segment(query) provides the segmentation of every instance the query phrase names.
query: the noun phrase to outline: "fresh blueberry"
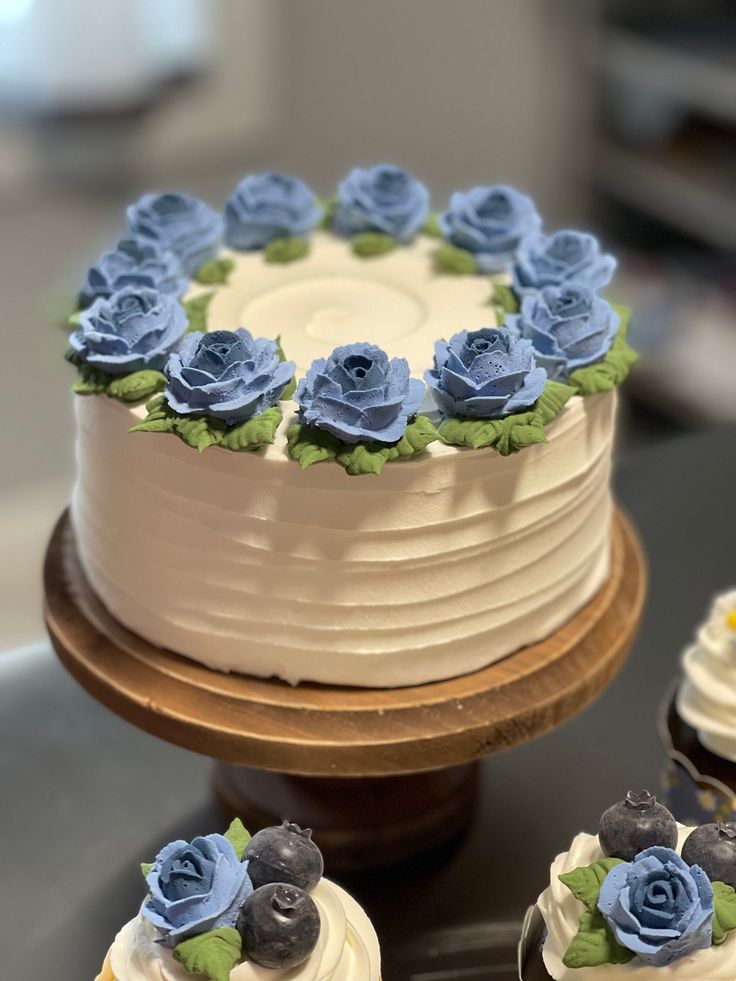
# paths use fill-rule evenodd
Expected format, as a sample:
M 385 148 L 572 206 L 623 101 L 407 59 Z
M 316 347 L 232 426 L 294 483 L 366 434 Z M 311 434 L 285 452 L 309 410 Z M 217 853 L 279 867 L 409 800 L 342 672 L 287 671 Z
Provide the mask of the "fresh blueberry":
M 615 857 L 631 862 L 641 850 L 657 845 L 674 849 L 678 841 L 678 833 L 676 821 L 666 807 L 657 801 L 656 797 L 645 790 L 638 793 L 629 791 L 624 800 L 614 805 L 604 812 L 600 820 L 598 834 L 601 847 L 606 856 Z
M 324 864 L 320 850 L 311 839 L 311 829 L 302 830 L 298 825 L 285 821 L 281 826 L 269 827 L 255 834 L 247 846 L 245 857 L 248 861 L 248 875 L 256 888 L 272 882 L 289 883 L 311 893 L 323 874 Z
M 244 903 L 237 922 L 237 928 L 242 938 L 244 953 L 256 964 L 269 969 L 287 969 L 302 963 L 315 948 L 320 932 L 320 917 L 316 905 L 310 896 L 300 888 L 286 883 L 270 883 L 255 890 Z
M 689 834 L 682 848 L 682 857 L 688 864 L 700 866 L 712 881 L 720 881 L 736 888 L 736 830 L 731 826 L 720 823 L 712 823 L 698 827 Z

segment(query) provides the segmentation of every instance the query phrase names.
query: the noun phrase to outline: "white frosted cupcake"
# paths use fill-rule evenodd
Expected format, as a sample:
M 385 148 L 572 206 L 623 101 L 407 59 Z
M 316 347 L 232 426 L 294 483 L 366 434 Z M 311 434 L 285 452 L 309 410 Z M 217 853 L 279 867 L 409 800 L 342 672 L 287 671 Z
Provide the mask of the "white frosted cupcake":
M 322 876 L 324 861 L 309 832 L 289 823 L 263 830 L 251 838 L 237 819 L 224 835 L 213 834 L 164 846 L 152 864 L 141 866 L 149 891 L 137 916 L 123 927 L 112 944 L 97 981 L 240 981 L 380 981 L 380 952 L 375 932 L 366 914 L 345 891 Z
M 558 855 L 551 867 L 550 882 L 528 918 L 520 951 L 520 976 L 523 981 L 660 981 L 735 981 L 736 973 L 736 863 L 736 831 L 714 823 L 693 829 L 676 823 L 669 811 L 646 791 L 630 794 L 603 814 L 597 835 L 577 834 L 568 851 Z
M 696 730 L 700 741 L 705 748 L 723 759 L 736 763 L 736 589 L 715 597 L 708 618 L 697 631 L 695 643 L 686 650 L 683 656 L 684 680 L 678 692 L 677 711 L 681 718 Z

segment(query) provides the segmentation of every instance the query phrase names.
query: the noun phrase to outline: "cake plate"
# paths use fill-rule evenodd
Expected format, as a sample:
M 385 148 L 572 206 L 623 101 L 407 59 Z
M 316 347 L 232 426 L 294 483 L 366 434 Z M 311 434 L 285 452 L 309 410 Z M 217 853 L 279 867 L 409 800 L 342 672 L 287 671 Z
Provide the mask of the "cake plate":
M 222 674 L 150 644 L 123 627 L 105 610 L 81 570 L 67 511 L 60 518 L 49 542 L 44 569 L 46 623 L 55 651 L 68 670 L 93 697 L 137 727 L 166 740 L 215 759 L 214 788 L 225 809 L 242 815 L 254 826 L 288 817 L 314 828 L 331 868 L 356 868 L 394 863 L 458 836 L 470 821 L 478 782 L 478 761 L 484 756 L 525 742 L 555 727 L 588 705 L 611 681 L 628 654 L 640 617 L 646 589 L 645 563 L 635 532 L 619 509 L 613 522 L 611 575 L 605 585 L 584 608 L 553 635 L 479 671 L 450 680 L 399 689 L 368 689 L 305 684 L 294 687 L 277 680 Z

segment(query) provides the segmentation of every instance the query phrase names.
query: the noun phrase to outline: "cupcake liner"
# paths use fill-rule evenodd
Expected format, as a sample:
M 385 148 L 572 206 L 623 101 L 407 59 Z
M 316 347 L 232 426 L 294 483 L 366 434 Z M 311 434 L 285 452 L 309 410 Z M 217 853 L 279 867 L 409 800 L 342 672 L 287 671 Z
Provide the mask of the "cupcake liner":
M 546 926 L 539 907 L 535 904 L 527 910 L 523 923 L 518 949 L 518 975 L 519 981 L 547 981 L 550 977 L 543 962 L 542 949 L 546 934 Z
M 684 824 L 695 825 L 717 822 L 736 822 L 736 765 L 718 756 L 702 745 L 695 730 L 680 718 L 676 710 L 677 694 L 682 680 L 678 678 L 669 687 L 661 704 L 658 719 L 659 734 L 667 755 L 666 770 L 663 783 L 666 802 L 676 818 Z

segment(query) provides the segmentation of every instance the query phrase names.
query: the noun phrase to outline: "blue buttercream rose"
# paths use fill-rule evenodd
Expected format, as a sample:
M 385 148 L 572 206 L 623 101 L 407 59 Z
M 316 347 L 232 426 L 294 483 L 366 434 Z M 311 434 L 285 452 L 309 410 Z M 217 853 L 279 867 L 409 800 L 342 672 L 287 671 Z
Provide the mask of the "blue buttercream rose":
M 654 846 L 639 853 L 633 862 L 617 865 L 608 874 L 602 885 L 598 902 L 599 909 L 611 927 L 618 942 L 638 955 L 643 962 L 660 968 L 695 950 L 710 947 L 714 906 L 713 890 L 707 874 L 697 865 L 690 866 L 672 849 Z
M 209 333 L 193 332 L 187 336 L 179 351 L 172 354 L 164 370 L 169 382 L 164 394 L 170 406 L 179 414 L 201 414 L 222 420 L 228 425 L 236 424 L 258 415 L 275 404 L 295 373 L 295 363 L 288 361 L 280 361 L 277 343 L 267 338 L 254 338 L 245 328 L 239 328 L 234 332 L 222 330 Z
M 428 215 L 429 193 L 425 185 L 401 168 L 390 165 L 379 165 L 369 169 L 354 168 L 341 182 L 338 189 L 338 198 L 333 221 L 333 229 L 342 236 L 351 237 L 364 232 L 377 232 L 386 234 L 403 243 L 409 242 L 423 226 Z
M 241 863 L 228 839 L 218 833 L 197 838 L 190 843 L 181 840 L 170 843 L 161 850 L 146 877 L 146 881 L 150 894 L 142 908 L 142 913 L 162 935 L 161 941 L 164 945 L 173 947 L 186 938 L 222 927 L 234 927 L 243 904 L 254 889 L 247 873 L 247 861 Z
M 183 273 L 180 262 L 172 252 L 162 249 L 152 240 L 127 238 L 120 241 L 115 248 L 103 254 L 98 261 L 88 271 L 81 299 L 83 305 L 89 304 L 98 296 L 108 297 L 113 293 L 128 286 L 140 289 L 145 288 L 156 289 L 160 292 L 181 295 L 187 289 L 187 280 Z
M 541 220 L 531 199 L 511 187 L 503 185 L 477 187 L 453 194 L 447 211 L 440 216 L 440 226 L 445 237 L 451 244 L 474 253 L 477 267 L 481 272 L 492 273 L 508 268 L 523 237 L 538 230 L 541 226 Z
M 556 286 L 569 282 L 577 282 L 596 290 L 609 284 L 616 266 L 616 261 L 611 255 L 601 254 L 598 240 L 592 235 L 570 230 L 561 230 L 550 235 L 536 234 L 528 236 L 521 244 L 517 253 L 513 270 L 514 283 L 519 291 L 534 289 L 539 290 L 549 286 Z
M 225 237 L 227 244 L 236 249 L 247 250 L 262 248 L 277 237 L 304 237 L 321 221 L 323 210 L 311 189 L 299 179 L 273 172 L 247 176 L 239 183 L 228 200 L 225 209 Z
M 547 377 L 545 369 L 536 365 L 534 349 L 530 341 L 518 337 L 505 328 L 483 328 L 472 332 L 464 331 L 455 334 L 449 342 L 439 341 L 435 343 L 435 367 L 425 372 L 425 379 L 439 408 L 445 416 L 464 418 L 485 419 L 505 416 L 532 406 L 543 392 Z
M 201 264 L 216 255 L 223 230 L 223 219 L 203 201 L 176 191 L 160 194 L 147 194 L 127 209 L 129 229 L 135 237 L 153 241 L 163 249 L 169 250 L 177 256 L 185 273 L 191 277 Z
M 323 429 L 349 445 L 365 440 L 392 444 L 402 437 L 409 421 L 419 410 L 424 396 L 425 386 L 420 380 L 411 378 L 408 362 L 402 358 L 389 359 L 387 354 L 379 347 L 366 343 L 356 343 L 336 348 L 328 358 L 315 360 L 299 384 L 294 398 L 300 406 L 300 418 L 305 424 Z
M 534 346 L 537 363 L 545 368 L 550 378 L 564 381 L 576 369 L 602 359 L 610 349 L 620 324 L 620 317 L 609 304 L 584 285 L 575 282 L 558 287 L 547 287 L 540 292 L 523 296 L 520 314 L 506 315 L 505 325 L 519 336 L 530 340 Z
M 125 374 L 145 369 L 159 370 L 186 330 L 188 322 L 185 310 L 175 297 L 154 290 L 126 287 L 107 298 L 101 297 L 79 315 L 79 326 L 69 338 L 71 347 L 85 363 L 96 367 L 111 375 Z

